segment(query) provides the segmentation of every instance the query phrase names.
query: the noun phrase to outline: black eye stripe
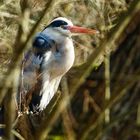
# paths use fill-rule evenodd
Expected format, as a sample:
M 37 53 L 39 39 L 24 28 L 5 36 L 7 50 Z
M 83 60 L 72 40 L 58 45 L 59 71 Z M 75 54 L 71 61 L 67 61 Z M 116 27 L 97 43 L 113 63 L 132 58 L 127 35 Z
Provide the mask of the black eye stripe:
M 57 21 L 53 21 L 49 26 L 54 27 L 59 27 L 63 25 L 68 25 L 68 23 L 62 20 L 55 20 Z

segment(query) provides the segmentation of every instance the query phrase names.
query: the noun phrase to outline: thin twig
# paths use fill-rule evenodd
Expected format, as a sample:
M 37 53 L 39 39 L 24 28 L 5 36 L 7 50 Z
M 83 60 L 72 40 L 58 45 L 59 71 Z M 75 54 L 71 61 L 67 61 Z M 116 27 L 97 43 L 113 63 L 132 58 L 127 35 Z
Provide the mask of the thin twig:
M 105 104 L 107 104 L 111 97 L 110 88 L 110 54 L 107 54 L 105 58 Z M 109 123 L 110 121 L 110 110 L 107 108 L 106 107 L 105 114 L 105 123 Z
M 12 133 L 20 140 L 25 140 L 17 131 L 13 130 L 12 129 Z
M 62 113 L 63 122 L 65 130 L 66 136 L 68 140 L 75 140 L 75 135 L 74 130 L 73 130 L 71 121 L 68 113 L 68 109 L 66 107 Z M 69 96 L 69 91 L 67 82 L 67 78 L 65 77 L 64 77 L 61 82 L 63 96 Z

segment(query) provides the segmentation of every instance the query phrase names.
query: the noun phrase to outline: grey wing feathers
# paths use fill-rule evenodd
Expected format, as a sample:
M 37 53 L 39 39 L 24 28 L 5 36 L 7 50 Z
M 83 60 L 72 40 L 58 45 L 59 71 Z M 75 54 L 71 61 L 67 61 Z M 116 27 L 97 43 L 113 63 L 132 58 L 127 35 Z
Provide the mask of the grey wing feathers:
M 30 110 L 34 111 L 33 110 L 33 108 L 37 108 L 39 106 L 44 90 L 43 86 L 42 86 L 44 73 L 42 66 L 42 64 L 44 61 L 44 60 L 46 53 L 51 52 L 51 46 L 52 48 L 55 44 L 55 42 L 48 37 L 41 33 L 38 33 L 33 42 L 33 47 L 26 53 L 23 62 L 24 60 L 23 77 L 23 82 L 24 88 L 27 94 L 33 89 L 32 93 L 32 97 L 30 105 Z M 48 84 L 49 82 L 49 73 L 45 72 L 45 77 L 47 78 Z M 50 98 L 52 98 L 51 96 Z
M 42 71 L 41 70 L 42 64 L 44 60 L 44 56 L 46 52 L 51 51 L 51 47 L 55 45 L 55 42 L 47 36 L 46 35 L 42 33 L 38 33 L 33 41 L 33 45 L 32 49 L 28 51 L 25 55 L 24 60 L 25 64 L 24 65 L 24 81 L 29 83 L 27 84 L 29 85 L 33 85 L 35 81 L 36 82 L 38 74 L 39 72 L 41 75 Z

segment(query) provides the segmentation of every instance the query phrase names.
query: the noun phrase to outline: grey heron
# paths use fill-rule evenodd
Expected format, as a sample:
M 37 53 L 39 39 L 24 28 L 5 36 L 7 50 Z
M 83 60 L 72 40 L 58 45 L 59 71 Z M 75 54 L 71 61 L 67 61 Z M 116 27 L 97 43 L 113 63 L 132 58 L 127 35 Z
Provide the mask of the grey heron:
M 95 34 L 99 32 L 96 30 L 86 28 L 77 26 L 74 26 L 72 22 L 69 20 L 63 17 L 58 17 L 51 21 L 49 25 L 42 31 L 35 36 L 34 40 L 32 46 L 33 44 L 32 50 L 29 51 L 25 57 L 26 61 L 24 70 L 23 74 L 24 80 L 24 86 L 25 86 L 27 90 L 32 90 L 33 91 L 30 106 L 31 110 L 35 110 L 37 109 L 41 111 L 42 110 L 46 107 L 56 92 L 58 88 L 60 81 L 63 76 L 72 66 L 74 62 L 75 56 L 74 51 L 74 47 L 72 37 L 74 34 L 81 33 Z

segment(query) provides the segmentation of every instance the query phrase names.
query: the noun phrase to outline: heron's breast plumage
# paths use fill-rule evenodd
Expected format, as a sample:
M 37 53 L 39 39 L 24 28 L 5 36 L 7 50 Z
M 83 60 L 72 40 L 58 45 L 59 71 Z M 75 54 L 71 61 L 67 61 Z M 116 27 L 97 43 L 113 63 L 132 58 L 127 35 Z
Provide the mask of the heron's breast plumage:
M 58 88 L 61 79 L 64 74 L 72 67 L 74 60 L 74 52 L 73 43 L 70 37 L 65 37 L 63 41 L 61 39 L 61 43 L 57 42 L 57 40 L 52 40 L 50 36 L 47 36 L 41 33 L 35 38 L 33 45 L 32 54 L 30 58 L 29 57 L 26 63 L 27 65 L 24 70 L 24 77 L 26 77 L 25 83 L 30 87 L 27 88 L 31 89 L 34 86 L 38 86 L 36 85 L 40 84 L 39 88 L 35 88 L 35 91 L 33 91 L 33 95 L 31 102 L 31 106 L 39 108 L 39 110 L 43 110 L 48 104 L 54 95 Z M 29 83 L 32 81 L 32 84 Z

